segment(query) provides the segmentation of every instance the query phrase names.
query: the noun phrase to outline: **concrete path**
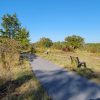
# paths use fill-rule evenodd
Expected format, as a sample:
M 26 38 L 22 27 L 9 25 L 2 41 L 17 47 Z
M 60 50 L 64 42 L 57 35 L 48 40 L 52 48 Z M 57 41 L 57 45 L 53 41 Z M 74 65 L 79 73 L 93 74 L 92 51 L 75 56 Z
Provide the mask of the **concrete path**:
M 96 85 L 96 84 L 91 82 L 84 78 L 79 76 L 76 74 L 71 72 L 67 72 L 65 69 L 61 68 L 58 66 L 49 61 L 45 60 L 42 58 L 34 56 L 34 60 L 31 60 L 31 64 L 32 68 L 34 71 L 36 76 L 39 80 L 45 89 L 52 98 L 54 100 L 100 100 L 99 97 L 100 99 L 100 86 Z

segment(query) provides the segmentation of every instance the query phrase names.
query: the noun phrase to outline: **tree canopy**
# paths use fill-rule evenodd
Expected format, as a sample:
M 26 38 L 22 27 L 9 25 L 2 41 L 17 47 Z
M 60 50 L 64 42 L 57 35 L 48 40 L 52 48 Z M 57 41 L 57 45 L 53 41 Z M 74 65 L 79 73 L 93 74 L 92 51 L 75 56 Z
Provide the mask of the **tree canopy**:
M 65 41 L 68 45 L 73 47 L 74 49 L 79 48 L 82 46 L 83 46 L 84 42 L 84 38 L 80 37 L 81 36 L 71 35 L 73 36 L 69 36 L 65 38 Z
M 1 22 L 2 29 L 0 29 L 0 33 L 2 37 L 7 37 L 11 39 L 15 39 L 15 40 L 19 41 L 19 42 L 22 46 L 23 48 L 29 45 L 29 33 L 26 28 L 24 28 L 22 27 L 20 22 L 16 15 L 16 14 L 11 15 L 9 14 L 5 14 L 4 16 L 3 14 L 2 20 L 2 24 Z
M 20 42 L 20 44 L 23 46 L 21 47 L 25 47 L 29 45 L 29 32 L 25 29 L 27 28 L 21 28 L 16 35 L 15 39 Z
M 19 30 L 20 30 L 21 26 L 21 25 L 16 15 L 16 14 L 11 15 L 9 14 L 5 14 L 4 16 L 3 14 L 1 26 L 4 28 L 0 30 L 1 35 L 4 36 L 11 38 L 14 38 Z
M 44 38 L 42 38 L 38 41 L 37 45 L 41 47 L 46 47 L 47 48 L 53 45 L 52 40 L 51 40 L 48 38 L 42 37 Z

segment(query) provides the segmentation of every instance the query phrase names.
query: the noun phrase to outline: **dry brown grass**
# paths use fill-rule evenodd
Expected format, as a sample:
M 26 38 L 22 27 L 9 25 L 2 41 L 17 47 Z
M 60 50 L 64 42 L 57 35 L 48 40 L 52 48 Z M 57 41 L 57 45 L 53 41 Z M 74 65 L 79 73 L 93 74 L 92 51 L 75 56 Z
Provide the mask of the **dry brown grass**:
M 37 79 L 36 79 L 34 74 L 31 69 L 30 65 L 28 61 L 24 61 L 24 64 L 22 65 L 21 66 L 16 63 L 16 65 L 12 67 L 11 68 L 10 72 L 9 72 L 3 68 L 2 67 L 0 62 L 0 70 L 1 68 L 0 75 L 0 99 L 5 100 L 49 100 L 49 96 L 48 95 L 44 90 Z M 12 81 L 10 83 L 9 81 L 11 77 Z
M 31 68 L 29 62 L 24 59 L 18 59 L 21 58 L 19 53 L 20 49 L 20 46 L 18 42 L 12 39 L 6 38 L 0 38 L 0 100 L 48 100 L 49 98 L 49 97 L 42 87 L 41 86 L 37 79 L 35 77 L 34 73 L 33 73 Z

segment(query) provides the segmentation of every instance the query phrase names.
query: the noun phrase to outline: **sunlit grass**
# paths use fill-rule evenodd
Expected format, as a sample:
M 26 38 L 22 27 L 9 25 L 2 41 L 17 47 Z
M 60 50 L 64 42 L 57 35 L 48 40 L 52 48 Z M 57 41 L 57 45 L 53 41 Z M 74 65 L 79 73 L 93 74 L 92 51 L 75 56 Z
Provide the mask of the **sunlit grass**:
M 0 95 L 0 99 L 7 100 L 48 100 L 50 99 L 48 95 L 44 90 L 37 79 L 36 78 L 34 74 L 31 69 L 30 65 L 28 61 L 24 61 L 23 65 L 18 65 L 17 63 L 15 67 L 11 68 L 10 72 L 6 73 L 8 72 L 2 68 L 2 65 L 0 65 L 0 70 L 1 68 L 0 75 L 0 91 L 1 89 Z M 11 78 L 12 82 L 9 82 L 9 78 L 11 75 Z M 7 90 L 2 90 L 5 89 Z

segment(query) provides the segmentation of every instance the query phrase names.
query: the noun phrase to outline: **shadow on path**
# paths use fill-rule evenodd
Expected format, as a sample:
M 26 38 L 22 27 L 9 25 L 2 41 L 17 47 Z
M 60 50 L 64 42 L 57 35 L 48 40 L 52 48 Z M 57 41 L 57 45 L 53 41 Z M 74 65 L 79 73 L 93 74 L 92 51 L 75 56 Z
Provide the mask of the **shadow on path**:
M 19 60 L 24 60 L 25 59 L 30 61 L 31 62 L 38 57 L 34 54 L 29 53 L 25 52 L 26 53 L 21 53 L 20 56 Z
M 58 66 L 47 60 L 45 60 L 39 57 L 37 57 L 31 64 L 32 67 L 36 76 L 48 93 L 53 99 L 54 100 L 95 100 L 100 98 L 100 85 L 98 85 L 90 81 L 89 81 L 85 78 L 80 76 L 73 72 L 69 72 L 62 68 L 61 68 Z
M 91 99 L 93 100 L 97 98 L 98 97 L 100 97 L 100 86 L 97 85 L 97 84 L 90 82 L 86 79 L 76 75 L 71 72 L 68 72 L 60 70 L 53 71 L 47 72 L 45 72 L 37 70 L 35 71 L 36 75 L 44 87 L 48 92 L 54 100 L 91 100 Z

